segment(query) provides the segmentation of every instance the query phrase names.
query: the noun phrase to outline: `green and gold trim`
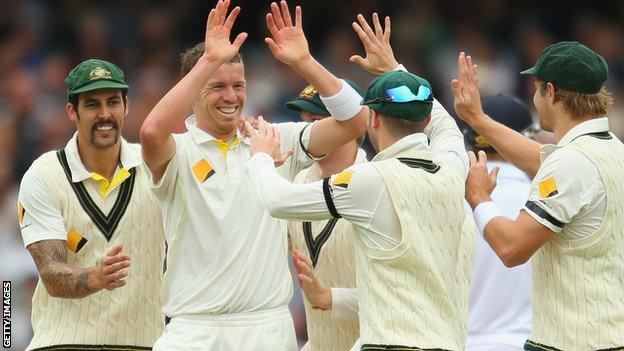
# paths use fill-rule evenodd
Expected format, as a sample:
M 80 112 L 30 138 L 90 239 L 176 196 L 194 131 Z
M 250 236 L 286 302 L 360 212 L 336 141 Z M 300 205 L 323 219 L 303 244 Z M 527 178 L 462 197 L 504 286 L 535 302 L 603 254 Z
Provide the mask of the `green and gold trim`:
M 113 207 L 107 217 L 90 197 L 84 185 L 80 182 L 76 183 L 72 182 L 71 173 L 64 148 L 57 151 L 57 156 L 69 182 L 83 209 L 109 242 L 126 210 L 131 198 L 134 186 L 136 172 L 135 168 L 129 169 L 130 175 L 129 179 L 125 181 L 121 184 L 120 189 Z
M 313 266 L 314 267 L 316 266 L 320 253 L 322 247 L 326 243 L 338 220 L 337 218 L 331 218 L 327 223 L 321 232 L 317 237 L 316 240 L 313 237 L 311 222 L 302 222 L 304 236 Z
M 417 168 L 422 169 L 429 173 L 435 173 L 440 170 L 440 166 L 434 163 L 430 160 L 414 158 L 397 158 L 397 160 L 406 165 L 412 168 Z

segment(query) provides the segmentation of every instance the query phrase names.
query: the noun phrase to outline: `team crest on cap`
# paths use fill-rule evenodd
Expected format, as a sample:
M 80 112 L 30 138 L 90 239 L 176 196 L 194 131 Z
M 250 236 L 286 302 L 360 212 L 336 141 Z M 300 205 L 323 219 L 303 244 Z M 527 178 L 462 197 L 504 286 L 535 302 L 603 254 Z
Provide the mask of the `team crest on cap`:
M 491 145 L 488 140 L 484 137 L 480 135 L 479 135 L 475 137 L 475 147 L 480 148 L 486 148 L 491 147 Z
M 299 95 L 300 98 L 308 100 L 312 99 L 317 92 L 316 88 L 314 86 L 310 85 L 308 85 Z
M 90 80 L 105 79 L 110 79 L 111 77 L 111 72 L 101 67 L 95 67 L 97 68 L 92 69 L 89 75 Z

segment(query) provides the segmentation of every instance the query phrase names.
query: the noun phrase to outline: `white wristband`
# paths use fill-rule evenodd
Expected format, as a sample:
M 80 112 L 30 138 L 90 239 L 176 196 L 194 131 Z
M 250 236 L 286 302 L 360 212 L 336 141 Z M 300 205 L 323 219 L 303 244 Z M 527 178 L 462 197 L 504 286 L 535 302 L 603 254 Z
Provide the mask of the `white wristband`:
M 474 216 L 476 224 L 483 237 L 485 228 L 490 221 L 494 218 L 502 215 L 499 209 L 495 203 L 491 201 L 487 201 L 479 204 L 474 210 Z
M 356 116 L 362 108 L 360 104 L 362 97 L 347 83 L 343 80 L 341 80 L 342 84 L 342 89 L 336 94 L 330 97 L 326 97 L 320 96 L 321 99 L 326 108 L 330 113 L 332 117 L 339 121 L 346 121 Z
M 401 64 L 400 64 L 393 70 L 395 71 L 399 71 L 408 72 L 406 68 Z

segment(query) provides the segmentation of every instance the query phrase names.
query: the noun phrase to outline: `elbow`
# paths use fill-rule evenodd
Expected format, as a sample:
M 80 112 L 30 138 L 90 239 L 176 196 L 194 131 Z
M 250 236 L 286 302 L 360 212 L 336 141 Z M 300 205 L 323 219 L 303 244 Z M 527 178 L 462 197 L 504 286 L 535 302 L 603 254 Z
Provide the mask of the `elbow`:
M 142 145 L 153 145 L 159 143 L 160 135 L 161 134 L 156 124 L 147 120 L 146 120 L 142 126 L 140 130 L 140 140 Z
M 65 296 L 62 296 L 58 290 L 49 280 L 44 278 L 45 277 L 41 277 L 41 279 L 48 295 L 55 298 L 62 298 Z
M 512 247 L 499 251 L 498 255 L 502 262 L 507 268 L 511 268 L 519 266 L 528 262 L 530 256 L 525 255 L 520 252 Z

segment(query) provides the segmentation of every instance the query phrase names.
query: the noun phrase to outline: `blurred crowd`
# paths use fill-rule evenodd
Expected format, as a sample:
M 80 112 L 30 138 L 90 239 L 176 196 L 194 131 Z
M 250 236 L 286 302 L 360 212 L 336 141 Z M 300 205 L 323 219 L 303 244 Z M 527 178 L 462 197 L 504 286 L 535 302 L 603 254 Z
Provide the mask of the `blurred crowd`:
M 64 146 L 75 130 L 65 113 L 66 96 L 64 78 L 72 67 L 86 58 L 100 58 L 112 61 L 124 69 L 129 83 L 130 114 L 126 119 L 123 134 L 127 140 L 137 142 L 141 123 L 153 106 L 180 79 L 178 58 L 182 51 L 203 39 L 206 15 L 213 1 L 177 0 L 111 0 L 89 1 L 65 0 L 4 0 L 0 18 L 0 177 L 0 275 L 13 283 L 13 345 L 15 350 L 23 349 L 30 336 L 30 298 L 38 277 L 32 260 L 22 244 L 16 220 L 16 194 L 20 178 L 34 159 L 47 150 Z M 504 92 L 520 95 L 529 103 L 534 89 L 531 81 L 518 75 L 521 70 L 532 66 L 542 49 L 553 42 L 561 40 L 579 40 L 604 56 L 609 64 L 610 76 L 607 86 L 614 93 L 615 105 L 609 114 L 612 128 L 620 137 L 624 137 L 624 24 L 624 1 L 555 1 L 453 0 L 425 1 L 397 0 L 362 0 L 354 1 L 316 0 L 312 1 L 291 1 L 303 6 L 304 28 L 314 56 L 339 76 L 347 77 L 365 86 L 373 77 L 348 61 L 350 55 L 364 53 L 350 25 L 358 12 L 368 17 L 375 11 L 392 17 L 392 42 L 396 58 L 411 71 L 428 78 L 434 89 L 434 95 L 452 111 L 450 80 L 456 75 L 456 62 L 458 51 L 467 51 L 480 66 L 482 95 Z M 286 66 L 274 60 L 263 41 L 267 33 L 264 17 L 270 2 L 265 0 L 239 0 L 233 2 L 243 8 L 234 32 L 246 31 L 251 35 L 242 48 L 245 63 L 248 95 L 245 114 L 253 116 L 261 115 L 272 122 L 294 120 L 299 116 L 285 109 L 284 103 L 297 95 L 306 83 Z M 300 295 L 296 293 L 292 308 L 301 342 L 305 341 L 305 321 Z

